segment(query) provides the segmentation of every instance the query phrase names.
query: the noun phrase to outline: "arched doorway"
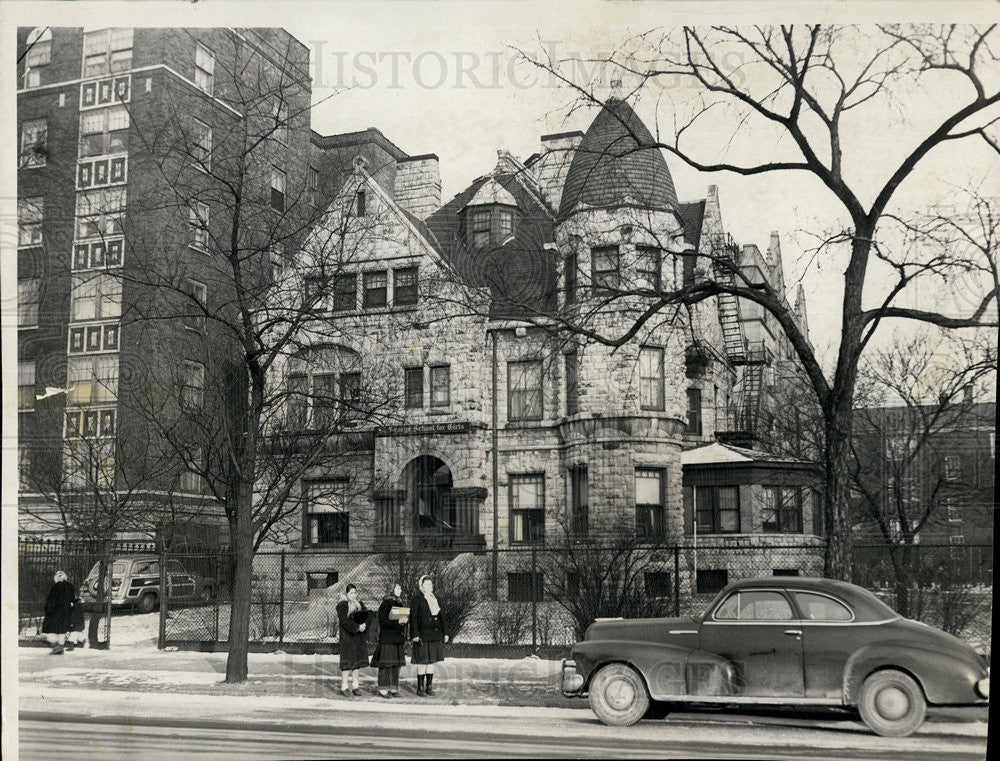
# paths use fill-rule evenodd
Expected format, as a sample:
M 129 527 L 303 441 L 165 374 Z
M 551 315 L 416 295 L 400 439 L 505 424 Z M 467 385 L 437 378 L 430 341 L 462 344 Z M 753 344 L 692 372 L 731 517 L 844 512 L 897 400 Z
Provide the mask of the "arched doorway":
M 410 462 L 404 471 L 404 486 L 406 493 L 406 503 L 410 507 L 415 535 L 428 537 L 452 534 L 455 529 L 454 505 L 451 495 L 453 480 L 451 471 L 443 461 L 430 455 L 423 455 Z

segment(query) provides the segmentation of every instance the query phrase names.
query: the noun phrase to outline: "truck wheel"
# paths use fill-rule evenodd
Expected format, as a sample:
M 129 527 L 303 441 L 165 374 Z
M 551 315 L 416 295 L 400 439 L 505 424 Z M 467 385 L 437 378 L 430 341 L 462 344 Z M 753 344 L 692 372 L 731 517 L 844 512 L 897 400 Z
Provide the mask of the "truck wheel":
M 158 599 L 156 593 L 148 593 L 140 597 L 137 605 L 139 612 L 146 614 L 153 612 L 157 608 Z
M 588 689 L 590 705 L 596 716 L 605 724 L 616 726 L 631 726 L 643 718 L 649 708 L 650 698 L 642 677 L 632 668 L 624 664 L 614 663 L 601 668 L 594 677 Z
M 862 720 L 872 731 L 881 736 L 902 737 L 910 735 L 920 727 L 926 715 L 926 702 L 922 690 L 915 680 L 906 674 L 897 670 L 888 669 L 873 673 L 866 679 L 861 688 L 858 707 Z

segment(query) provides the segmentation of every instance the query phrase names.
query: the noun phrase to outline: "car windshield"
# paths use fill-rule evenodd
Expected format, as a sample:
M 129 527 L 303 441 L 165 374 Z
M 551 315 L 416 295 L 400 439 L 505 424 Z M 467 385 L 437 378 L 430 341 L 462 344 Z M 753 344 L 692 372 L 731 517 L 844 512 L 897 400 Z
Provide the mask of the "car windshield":
M 126 566 L 124 562 L 117 561 L 112 564 L 112 574 L 116 577 L 120 577 L 124 575 L 126 571 Z M 99 575 L 100 563 L 95 563 L 87 577 L 87 581 L 96 581 Z

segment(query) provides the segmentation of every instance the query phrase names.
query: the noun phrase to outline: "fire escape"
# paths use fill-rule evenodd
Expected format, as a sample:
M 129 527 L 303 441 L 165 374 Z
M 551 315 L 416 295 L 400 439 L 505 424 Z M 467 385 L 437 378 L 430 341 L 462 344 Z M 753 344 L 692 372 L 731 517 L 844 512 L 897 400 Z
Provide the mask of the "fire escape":
M 732 399 L 726 412 L 724 428 L 716 433 L 719 440 L 729 443 L 748 446 L 766 436 L 769 425 L 768 414 L 762 406 L 764 371 L 773 358 L 763 341 L 747 342 L 738 297 L 730 293 L 719 293 L 717 300 L 726 358 L 736 367 L 740 368 Z M 736 285 L 736 269 L 740 266 L 741 249 L 729 234 L 712 236 L 711 244 L 712 248 L 713 273 L 717 283 L 730 286 Z

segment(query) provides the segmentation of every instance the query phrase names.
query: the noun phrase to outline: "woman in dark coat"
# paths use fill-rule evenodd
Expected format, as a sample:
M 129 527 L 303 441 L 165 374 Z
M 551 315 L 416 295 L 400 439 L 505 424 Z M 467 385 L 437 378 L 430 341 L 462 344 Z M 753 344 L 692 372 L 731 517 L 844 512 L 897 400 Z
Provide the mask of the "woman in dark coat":
M 390 617 L 393 608 L 402 608 L 402 586 L 395 582 L 389 589 L 389 593 L 384 597 L 378 611 L 379 629 L 378 644 L 370 664 L 378 668 L 378 689 L 381 696 L 386 698 L 399 696 L 399 676 L 401 667 L 406 665 L 404 645 L 405 645 L 408 619 Z
M 68 580 L 64 571 L 60 570 L 55 573 L 53 585 L 50 589 L 45 604 L 45 616 L 43 622 L 42 631 L 52 646 L 51 654 L 63 654 L 66 635 L 70 628 L 70 617 L 72 602 L 75 597 L 75 590 Z
M 434 696 L 432 685 L 434 673 L 434 664 L 444 660 L 444 645 L 450 640 L 447 622 L 440 605 L 433 591 L 433 580 L 425 574 L 419 581 L 420 592 L 411 602 L 410 632 L 413 643 L 413 663 L 417 665 L 417 695 L 422 696 Z
M 367 618 L 367 609 L 359 598 L 356 585 L 348 583 L 344 595 L 336 607 L 339 623 L 340 665 L 342 680 L 341 692 L 346 697 L 362 695 L 359 685 L 359 670 L 368 666 L 366 624 Z M 353 691 L 348 688 L 349 677 L 353 683 Z

